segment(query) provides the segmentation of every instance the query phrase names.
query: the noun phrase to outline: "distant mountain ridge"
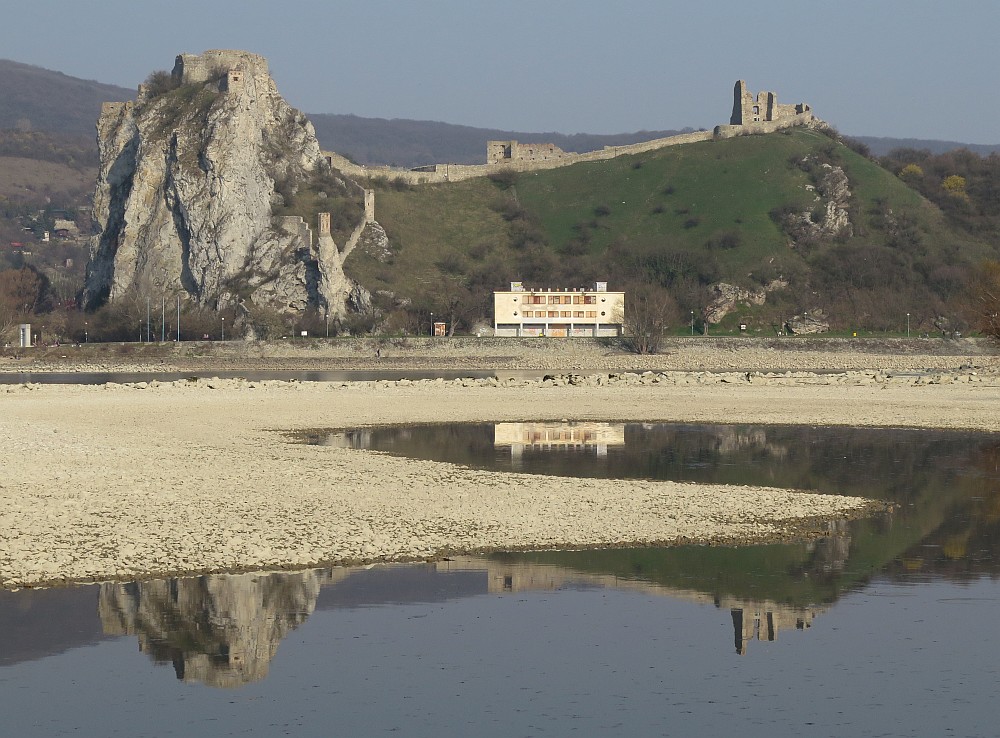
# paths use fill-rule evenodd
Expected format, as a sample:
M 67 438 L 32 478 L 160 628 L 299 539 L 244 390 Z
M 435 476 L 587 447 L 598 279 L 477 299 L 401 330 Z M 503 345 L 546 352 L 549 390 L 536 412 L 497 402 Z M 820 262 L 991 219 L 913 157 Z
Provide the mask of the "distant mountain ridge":
M 553 143 L 564 150 L 583 153 L 609 146 L 625 145 L 686 132 L 693 129 L 644 131 L 618 134 L 599 134 L 508 131 L 421 120 L 370 118 L 347 114 L 309 114 L 322 147 L 344 155 L 361 164 L 384 164 L 412 167 L 434 163 L 476 164 L 485 162 L 485 141 L 490 140 L 511 140 Z M 0 58 L 0 129 L 16 129 L 93 137 L 102 103 L 135 99 L 136 90 L 70 76 L 64 73 Z M 961 142 L 883 137 L 853 136 L 855 140 L 865 143 L 875 155 L 884 155 L 894 148 L 928 149 L 935 154 L 962 147 L 984 156 L 1000 150 L 1000 145 L 965 144 Z
M 565 134 L 553 132 L 535 133 L 482 128 L 430 121 L 403 119 L 366 118 L 353 115 L 333 114 L 310 114 L 310 118 L 323 148 L 335 151 L 361 164 L 386 164 L 404 167 L 412 167 L 435 163 L 485 164 L 486 140 L 510 140 L 552 143 L 565 151 L 581 153 L 600 149 L 606 146 L 620 146 L 689 132 L 694 129 L 646 131 L 617 134 Z
M 94 136 L 96 124 L 103 102 L 132 100 L 136 91 L 91 80 L 84 80 L 42 68 L 4 59 L 0 59 L 0 123 L 0 128 L 42 131 L 50 133 Z
M 938 154 L 957 149 L 966 149 L 982 156 L 987 156 L 993 153 L 1000 152 L 1000 144 L 973 144 L 951 141 L 928 139 L 857 136 L 849 136 L 850 139 L 866 144 L 875 156 L 884 156 L 894 149 L 906 149 L 927 150 L 934 154 Z

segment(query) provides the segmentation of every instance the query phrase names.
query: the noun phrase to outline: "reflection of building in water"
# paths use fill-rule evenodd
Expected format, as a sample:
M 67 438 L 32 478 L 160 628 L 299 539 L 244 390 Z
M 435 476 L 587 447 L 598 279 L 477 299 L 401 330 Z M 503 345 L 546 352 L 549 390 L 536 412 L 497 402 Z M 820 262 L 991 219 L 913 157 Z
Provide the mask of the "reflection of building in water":
M 745 656 L 748 642 L 755 639 L 761 641 L 775 641 L 778 631 L 794 628 L 801 630 L 811 627 L 813 618 L 819 611 L 809 608 L 797 608 L 780 605 L 772 602 L 752 603 L 740 603 L 738 607 L 734 601 L 731 611 L 733 622 L 736 653 Z
M 459 558 L 435 563 L 441 571 L 486 570 L 489 592 L 498 594 L 540 590 L 553 590 L 580 584 L 617 589 L 631 590 L 672 597 L 702 604 L 711 604 L 720 609 L 730 609 L 734 624 L 737 653 L 746 654 L 746 643 L 751 640 L 774 641 L 780 630 L 809 628 L 815 616 L 824 611 L 825 607 L 798 607 L 765 600 L 744 600 L 733 598 L 720 598 L 707 593 L 665 586 L 645 581 L 620 577 L 615 575 L 582 573 L 556 566 L 525 563 L 512 563 L 474 558 Z
M 331 580 L 331 571 L 313 570 L 293 573 L 259 573 L 240 575 L 211 575 L 194 578 L 162 580 L 124 584 L 107 583 L 100 586 L 99 611 L 105 634 L 133 634 L 138 637 L 140 649 L 157 662 L 173 664 L 178 678 L 218 687 L 234 687 L 263 679 L 280 642 L 288 632 L 306 620 L 313 611 L 321 584 Z
M 598 455 L 606 455 L 608 446 L 625 446 L 625 424 L 590 422 L 566 422 L 531 422 L 497 423 L 494 428 L 494 446 L 510 446 L 512 456 L 518 456 L 524 448 L 547 449 L 578 448 L 594 449 Z

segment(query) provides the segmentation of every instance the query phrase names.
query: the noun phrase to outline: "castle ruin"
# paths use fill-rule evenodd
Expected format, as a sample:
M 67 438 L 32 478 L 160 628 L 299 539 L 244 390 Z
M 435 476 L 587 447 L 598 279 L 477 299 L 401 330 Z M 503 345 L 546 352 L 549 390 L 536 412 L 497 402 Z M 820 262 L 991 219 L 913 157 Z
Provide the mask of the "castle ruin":
M 183 84 L 202 83 L 221 75 L 225 80 L 223 86 L 233 83 L 239 84 L 243 79 L 243 69 L 255 76 L 269 76 L 269 68 L 266 58 L 257 54 L 236 50 L 216 50 L 206 50 L 201 54 L 177 54 L 171 75 Z
M 544 161 L 563 158 L 576 155 L 566 152 L 552 143 L 529 143 L 523 144 L 511 139 L 511 141 L 487 141 L 486 152 L 487 165 L 499 164 L 507 162 L 521 162 Z
M 458 181 L 487 176 L 503 169 L 520 172 L 553 169 L 582 162 L 603 161 L 626 155 L 648 152 L 672 146 L 726 139 L 741 135 L 769 133 L 796 126 L 823 127 L 825 123 L 814 116 L 810 106 L 804 103 L 779 105 L 775 92 L 761 92 L 756 97 L 747 90 L 746 81 L 740 80 L 735 84 L 733 109 L 729 124 L 716 126 L 713 130 L 701 130 L 627 145 L 607 146 L 600 150 L 581 153 L 566 152 L 551 143 L 520 143 L 516 141 L 486 141 L 486 163 L 477 165 L 455 164 L 432 164 L 410 169 L 404 169 L 380 165 L 359 165 L 334 152 L 323 152 L 329 164 L 343 173 L 360 178 L 383 178 L 415 185 Z
M 778 104 L 776 93 L 769 91 L 760 92 L 756 97 L 749 91 L 744 80 L 740 80 L 735 83 L 733 109 L 730 121 L 731 126 L 753 127 L 759 124 L 784 124 L 780 127 L 805 124 L 813 120 L 810 106 L 804 103 L 792 104 Z

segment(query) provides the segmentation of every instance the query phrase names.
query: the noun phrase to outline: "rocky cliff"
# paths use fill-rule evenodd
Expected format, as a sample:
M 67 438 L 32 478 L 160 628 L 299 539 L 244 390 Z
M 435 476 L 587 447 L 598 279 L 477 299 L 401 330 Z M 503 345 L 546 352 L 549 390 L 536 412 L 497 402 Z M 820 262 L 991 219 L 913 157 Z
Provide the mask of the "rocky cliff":
M 337 176 L 321 153 L 311 123 L 280 96 L 263 57 L 240 51 L 206 51 L 203 55 L 178 55 L 172 74 L 154 74 L 140 89 L 136 102 L 105 103 L 97 126 L 101 163 L 93 210 L 101 232 L 93 240 L 82 301 L 89 308 L 132 295 L 179 295 L 209 309 L 236 308 L 245 316 L 265 307 L 287 313 L 314 307 L 336 318 L 346 314 L 348 301 L 363 305 L 365 294 L 343 274 L 343 253 L 328 242 L 315 244 L 310 224 L 317 213 L 291 210 L 292 202 L 306 189 L 324 200 L 306 199 L 327 205 L 329 195 L 362 200 L 362 189 L 355 183 Z M 350 229 L 362 228 L 372 216 L 366 208 L 364 220 Z

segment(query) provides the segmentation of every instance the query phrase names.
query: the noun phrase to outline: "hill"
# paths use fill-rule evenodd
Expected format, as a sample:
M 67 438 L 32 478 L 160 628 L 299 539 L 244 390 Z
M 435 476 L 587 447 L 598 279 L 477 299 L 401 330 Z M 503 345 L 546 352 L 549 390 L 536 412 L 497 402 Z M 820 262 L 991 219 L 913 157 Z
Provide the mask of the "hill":
M 741 321 L 766 332 L 792 314 L 822 309 L 834 327 L 897 330 L 911 312 L 913 327 L 933 332 L 943 316 L 954 322 L 959 311 L 954 300 L 974 262 L 997 253 L 996 246 L 951 227 L 942 212 L 895 176 L 846 146 L 816 131 L 798 130 L 686 145 L 638 155 L 556 169 L 412 188 L 390 183 L 376 183 L 376 215 L 389 236 L 391 253 L 379 255 L 357 250 L 344 267 L 369 288 L 405 298 L 415 313 L 449 315 L 468 326 L 487 312 L 489 292 L 517 279 L 535 287 L 577 285 L 607 278 L 617 286 L 655 285 L 668 291 L 675 304 L 675 326 L 691 311 L 704 316 L 716 296 L 711 287 L 722 280 L 750 294 L 768 292 L 765 305 L 744 304 L 723 320 L 727 326 Z M 830 183 L 842 175 L 844 192 Z
M 0 128 L 12 128 L 66 134 L 93 136 L 96 122 L 103 102 L 134 99 L 135 91 L 93 81 L 80 79 L 38 67 L 0 59 L 0 98 L 5 102 L 0 108 Z

